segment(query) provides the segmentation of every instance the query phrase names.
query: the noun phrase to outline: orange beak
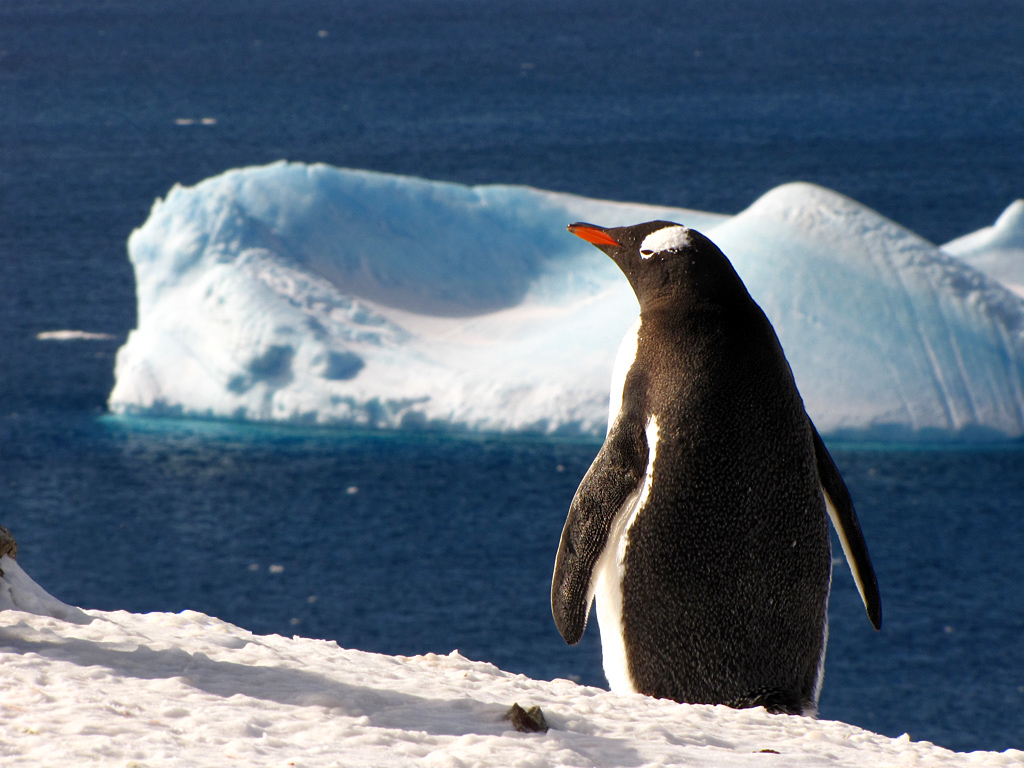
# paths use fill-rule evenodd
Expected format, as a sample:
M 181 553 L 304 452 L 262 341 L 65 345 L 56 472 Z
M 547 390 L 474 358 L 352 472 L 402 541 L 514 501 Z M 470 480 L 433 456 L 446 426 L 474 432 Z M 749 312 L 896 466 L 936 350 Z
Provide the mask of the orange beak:
M 620 246 L 621 244 L 613 238 L 602 228 L 595 225 L 584 223 L 572 223 L 567 228 L 569 232 L 595 245 L 603 245 Z

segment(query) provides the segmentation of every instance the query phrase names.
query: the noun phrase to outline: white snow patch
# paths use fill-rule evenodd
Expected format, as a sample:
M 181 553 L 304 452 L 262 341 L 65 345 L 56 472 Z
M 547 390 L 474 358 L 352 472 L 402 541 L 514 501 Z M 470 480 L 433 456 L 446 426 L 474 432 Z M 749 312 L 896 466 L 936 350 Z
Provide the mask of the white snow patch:
M 886 766 L 921 762 L 935 766 L 1020 766 L 1022 751 L 957 753 L 903 736 L 895 740 L 842 723 L 700 705 L 682 705 L 637 695 L 620 695 L 562 680 L 536 681 L 457 654 L 394 657 L 343 649 L 328 641 L 258 635 L 198 612 L 138 614 L 71 609 L 89 620 L 79 624 L 30 607 L 42 591 L 6 556 L 0 591 L 6 601 L 0 611 L 0 762 L 7 766 L 130 765 L 193 766 L 255 765 L 338 766 L 631 766 L 680 765 L 728 768 L 782 760 L 786 766 Z M 540 706 L 551 728 L 545 735 L 513 732 L 502 716 L 512 703 Z
M 0 611 L 17 611 L 45 617 L 51 617 L 66 622 L 80 624 L 90 623 L 91 619 L 87 614 L 79 609 L 65 604 L 49 594 L 32 580 L 11 557 L 4 555 L 0 560 Z

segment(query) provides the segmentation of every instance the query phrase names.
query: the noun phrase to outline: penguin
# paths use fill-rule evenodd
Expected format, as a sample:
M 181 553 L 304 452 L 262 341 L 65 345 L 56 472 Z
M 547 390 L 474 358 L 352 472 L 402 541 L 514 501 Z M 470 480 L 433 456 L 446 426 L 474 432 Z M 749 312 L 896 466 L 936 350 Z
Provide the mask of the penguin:
M 607 228 L 585 223 L 572 223 L 567 230 L 603 250 L 625 274 L 640 304 L 639 318 L 625 336 L 613 367 L 607 437 L 571 502 L 556 557 L 551 590 L 552 613 L 559 632 L 570 646 L 580 641 L 592 603 L 596 603 L 604 670 L 612 690 L 686 702 L 745 708 L 761 706 L 774 713 L 816 715 L 823 677 L 832 568 L 827 518 L 833 523 L 873 627 L 881 627 L 881 603 L 875 575 L 849 491 L 805 409 L 776 333 L 723 252 L 701 233 L 670 221 L 653 221 L 632 226 Z

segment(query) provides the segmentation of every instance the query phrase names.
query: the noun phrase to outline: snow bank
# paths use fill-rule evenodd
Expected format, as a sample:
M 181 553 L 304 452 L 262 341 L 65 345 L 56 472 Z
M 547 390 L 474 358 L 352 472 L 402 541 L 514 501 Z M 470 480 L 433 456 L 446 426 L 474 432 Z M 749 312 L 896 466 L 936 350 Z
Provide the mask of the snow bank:
M 175 187 L 128 241 L 136 276 L 139 322 L 118 355 L 110 407 L 115 413 L 176 415 L 395 428 L 431 426 L 475 430 L 603 433 L 610 371 L 617 344 L 636 315 L 636 299 L 612 262 L 564 229 L 574 219 L 611 226 L 664 217 L 703 231 L 722 246 L 776 326 L 811 414 L 821 431 L 868 430 L 896 435 L 989 430 L 1012 436 L 1024 435 L 1024 302 L 1003 287 L 872 211 L 838 194 L 803 183 L 774 189 L 737 217 L 600 201 L 512 186 L 469 187 L 325 166 L 277 163 L 271 166 L 231 171 L 191 188 Z
M 274 765 L 319 766 L 614 766 L 675 765 L 731 767 L 783 760 L 786 766 L 883 766 L 920 762 L 927 765 L 1020 766 L 1023 752 L 959 754 L 904 736 L 895 740 L 840 723 L 721 707 L 682 705 L 637 695 L 623 696 L 563 680 L 535 681 L 459 655 L 392 657 L 342 649 L 332 642 L 258 635 L 196 612 L 140 614 L 78 610 L 50 598 L 6 555 L 0 562 L 5 575 L 0 583 L 0 698 L 0 763 L 30 766 L 157 764 L 166 766 Z M 513 702 L 541 708 L 551 729 L 545 734 L 513 732 L 502 716 Z

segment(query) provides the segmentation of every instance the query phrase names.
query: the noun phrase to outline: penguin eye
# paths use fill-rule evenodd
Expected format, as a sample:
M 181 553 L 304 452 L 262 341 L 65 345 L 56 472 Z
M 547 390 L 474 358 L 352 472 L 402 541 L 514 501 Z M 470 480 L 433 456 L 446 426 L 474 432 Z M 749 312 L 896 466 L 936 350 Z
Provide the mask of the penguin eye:
M 644 259 L 649 258 L 654 255 L 654 251 L 650 249 L 641 249 L 640 254 Z

